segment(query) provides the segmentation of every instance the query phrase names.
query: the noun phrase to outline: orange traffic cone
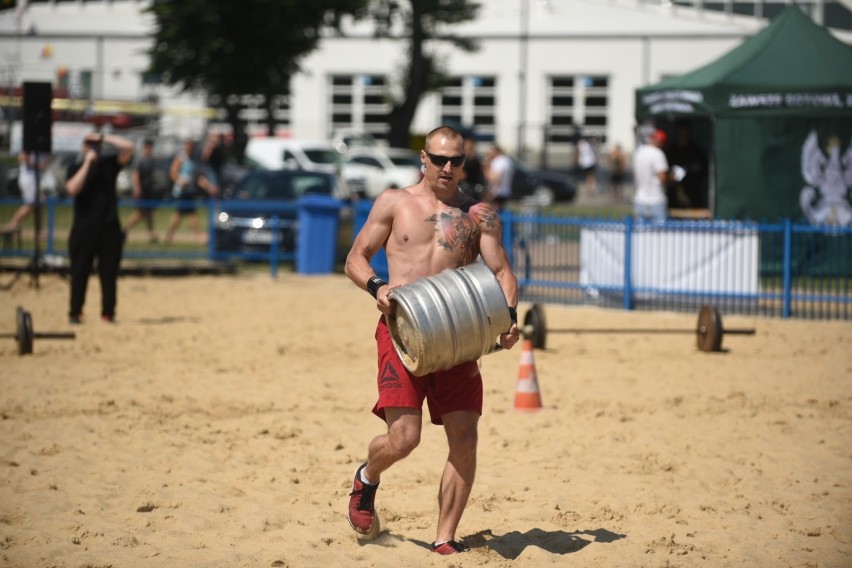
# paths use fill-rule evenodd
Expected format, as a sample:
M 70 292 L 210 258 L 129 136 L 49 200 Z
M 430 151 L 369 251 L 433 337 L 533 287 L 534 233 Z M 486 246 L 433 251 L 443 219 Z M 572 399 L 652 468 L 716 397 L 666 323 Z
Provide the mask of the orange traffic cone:
M 533 343 L 531 339 L 524 339 L 515 398 L 515 409 L 523 411 L 532 411 L 541 409 L 542 405 L 539 390 L 533 352 Z

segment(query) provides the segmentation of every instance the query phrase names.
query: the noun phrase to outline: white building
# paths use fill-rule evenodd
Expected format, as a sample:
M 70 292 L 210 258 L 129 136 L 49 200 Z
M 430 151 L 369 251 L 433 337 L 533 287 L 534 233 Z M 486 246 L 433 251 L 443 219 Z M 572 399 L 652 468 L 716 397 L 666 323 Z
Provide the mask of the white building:
M 502 143 L 510 153 L 523 153 L 529 160 L 557 164 L 568 159 L 575 133 L 594 136 L 607 145 L 618 142 L 629 149 L 634 145 L 634 90 L 668 76 L 687 72 L 716 58 L 766 25 L 760 14 L 774 14 L 784 5 L 755 0 L 703 4 L 702 0 L 647 2 L 640 0 L 484 0 L 479 20 L 452 28 L 455 33 L 479 40 L 480 50 L 467 54 L 439 45 L 432 47 L 443 54 L 453 80 L 452 85 L 423 99 L 411 130 L 421 134 L 442 123 L 456 122 Z M 155 107 L 162 113 L 161 133 L 200 135 L 214 114 L 205 109 L 203 94 L 187 97 L 144 80 L 152 19 L 141 12 L 150 0 L 18 0 L 19 8 L 0 11 L 0 91 L 10 94 L 24 81 L 49 81 L 67 88 L 70 103 L 87 104 L 94 112 Z M 404 47 L 400 41 L 373 39 L 369 20 L 348 25 L 346 37 L 327 37 L 304 62 L 305 72 L 292 79 L 292 96 L 281 100 L 277 116 L 282 134 L 302 138 L 328 138 L 335 129 L 352 126 L 381 136 L 387 130 L 385 92 L 398 83 Z M 845 0 L 819 0 L 806 6 L 817 20 L 831 15 L 845 27 L 849 13 Z M 246 97 L 244 117 L 252 124 L 263 125 L 263 115 L 253 97 Z M 849 43 L 852 36 L 845 30 L 835 33 Z

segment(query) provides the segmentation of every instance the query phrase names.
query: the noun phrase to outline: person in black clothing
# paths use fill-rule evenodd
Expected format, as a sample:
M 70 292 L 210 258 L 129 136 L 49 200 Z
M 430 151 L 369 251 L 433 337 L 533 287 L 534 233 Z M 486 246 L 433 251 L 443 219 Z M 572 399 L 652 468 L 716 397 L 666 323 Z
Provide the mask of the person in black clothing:
M 227 146 L 224 134 L 211 132 L 208 136 L 208 138 L 202 153 L 202 161 L 209 169 L 212 173 L 212 177 L 211 181 L 221 189 L 223 186 L 223 176 L 225 165 L 227 161 Z
M 484 172 L 482 163 L 476 151 L 475 139 L 469 138 L 465 138 L 464 144 L 465 158 L 460 186 L 464 192 L 478 199 L 483 199 L 483 194 L 486 184 Z
M 69 242 L 71 289 L 69 319 L 70 323 L 80 323 L 88 281 L 95 259 L 97 257 L 102 299 L 101 317 L 104 321 L 113 322 L 115 315 L 117 280 L 124 238 L 119 221 L 116 188 L 116 182 L 119 171 L 132 159 L 134 148 L 133 140 L 115 135 L 107 135 L 92 133 L 83 138 L 83 159 L 69 169 L 66 185 L 67 193 L 74 198 L 73 219 Z M 118 152 L 107 154 L 102 151 L 105 144 L 113 146 Z
M 132 194 L 134 199 L 142 201 L 150 201 L 155 199 L 154 176 L 156 165 L 153 155 L 154 139 L 147 139 L 143 141 L 142 155 L 138 158 L 131 176 L 132 184 Z M 141 203 L 126 221 L 123 231 L 126 235 L 139 221 L 144 220 L 147 227 L 150 243 L 156 243 L 157 239 L 154 229 L 153 209 L 150 204 Z
M 674 142 L 666 148 L 666 156 L 670 167 L 678 166 L 684 170 L 684 178 L 669 185 L 667 192 L 669 206 L 676 209 L 681 208 L 691 209 L 708 207 L 708 157 L 704 149 L 693 139 L 689 121 L 683 119 L 676 121 Z

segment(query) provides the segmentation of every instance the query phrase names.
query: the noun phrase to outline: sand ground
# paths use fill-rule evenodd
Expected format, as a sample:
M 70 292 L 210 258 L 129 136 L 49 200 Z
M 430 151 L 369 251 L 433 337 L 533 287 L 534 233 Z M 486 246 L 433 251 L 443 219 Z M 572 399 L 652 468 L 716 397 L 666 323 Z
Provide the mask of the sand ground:
M 437 484 L 447 454 L 442 429 L 426 424 L 420 448 L 384 475 L 377 500 L 384 531 L 372 544 L 357 543 L 344 517 L 352 475 L 384 424 L 368 412 L 375 399 L 374 327 L 377 316 L 372 300 L 341 275 L 306 277 L 284 273 L 274 281 L 266 274 L 180 278 L 121 278 L 117 325 L 97 320 L 100 291 L 96 279 L 90 284 L 85 321 L 73 341 L 36 341 L 34 355 L 20 357 L 11 339 L 0 345 L 0 564 L 6 566 L 259 566 L 429 566 L 740 567 L 852 567 L 852 328 L 851 324 L 726 316 L 727 327 L 757 327 L 755 337 L 727 336 L 723 354 L 698 352 L 693 335 L 638 335 L 550 334 L 548 350 L 534 352 L 542 410 L 528 414 L 514 409 L 521 348 L 484 357 L 485 411 L 480 423 L 479 475 L 458 533 L 473 549 L 467 554 L 446 559 L 427 552 L 434 537 Z M 23 279 L 0 297 L 0 331 L 13 331 L 15 305 L 31 311 L 36 331 L 66 331 L 67 281 L 44 275 L 37 291 Z M 695 327 L 695 315 L 546 306 L 550 327 Z

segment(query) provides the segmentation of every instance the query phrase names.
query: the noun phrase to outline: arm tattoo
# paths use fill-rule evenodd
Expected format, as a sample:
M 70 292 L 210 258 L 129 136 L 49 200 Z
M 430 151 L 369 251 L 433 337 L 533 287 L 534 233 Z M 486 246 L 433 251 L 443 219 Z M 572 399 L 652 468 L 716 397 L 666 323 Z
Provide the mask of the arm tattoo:
M 498 226 L 499 218 L 495 209 L 490 205 L 483 203 L 478 203 L 470 209 L 470 215 L 476 225 L 482 228 L 482 230 L 489 231 L 497 227 Z

